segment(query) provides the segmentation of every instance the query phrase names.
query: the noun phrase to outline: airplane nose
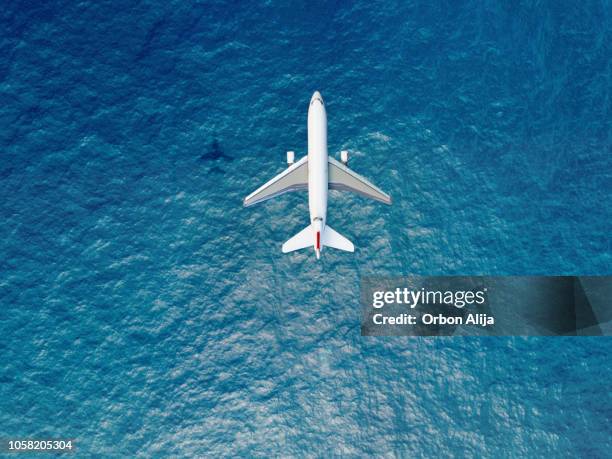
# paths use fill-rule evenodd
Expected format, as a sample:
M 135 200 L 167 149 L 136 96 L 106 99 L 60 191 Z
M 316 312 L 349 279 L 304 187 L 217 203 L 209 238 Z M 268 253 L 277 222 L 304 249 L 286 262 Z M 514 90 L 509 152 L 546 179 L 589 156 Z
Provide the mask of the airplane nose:
M 320 101 L 323 105 L 323 100 L 321 95 L 319 91 L 315 91 L 311 99 L 311 103 L 317 100 Z

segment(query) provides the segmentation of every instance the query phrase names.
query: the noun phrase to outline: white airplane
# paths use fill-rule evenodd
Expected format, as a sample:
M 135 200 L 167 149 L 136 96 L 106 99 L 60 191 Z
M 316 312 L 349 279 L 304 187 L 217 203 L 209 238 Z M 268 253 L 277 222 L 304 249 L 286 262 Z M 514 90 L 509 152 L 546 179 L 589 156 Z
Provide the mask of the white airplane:
M 308 190 L 310 218 L 311 224 L 283 244 L 281 252 L 286 253 L 313 246 L 318 260 L 324 246 L 350 252 L 354 252 L 354 244 L 326 224 L 328 190 L 336 190 L 351 191 L 391 205 L 391 197 L 347 167 L 348 159 L 348 151 L 341 151 L 341 163 L 328 156 L 327 139 L 327 118 L 325 106 L 321 94 L 316 90 L 311 99 L 308 114 L 308 155 L 294 163 L 294 151 L 287 151 L 288 168 L 249 195 L 244 200 L 244 206 L 247 207 L 291 191 Z

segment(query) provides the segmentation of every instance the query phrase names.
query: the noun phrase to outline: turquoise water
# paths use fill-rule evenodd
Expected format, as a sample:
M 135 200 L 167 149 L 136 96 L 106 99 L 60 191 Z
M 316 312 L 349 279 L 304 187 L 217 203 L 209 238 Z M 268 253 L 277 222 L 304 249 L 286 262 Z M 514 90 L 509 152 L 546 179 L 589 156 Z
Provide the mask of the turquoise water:
M 442 456 L 607 456 L 612 445 L 609 338 L 400 339 L 360 337 L 359 279 L 364 274 L 611 274 L 612 6 L 609 2 L 529 2 L 506 4 L 494 2 L 392 2 L 252 4 L 141 2 L 83 2 L 8 3 L 0 13 L 0 207 L 3 223 L 0 227 L 0 437 L 73 438 L 81 456 Z M 244 210 L 242 198 L 285 167 L 285 151 L 305 154 L 307 105 L 314 90 L 321 90 L 328 109 L 330 154 L 349 149 L 352 167 L 393 196 L 393 207 L 334 191 L 328 214 L 329 224 L 356 244 L 355 254 L 327 250 L 318 263 L 311 251 L 282 255 L 279 246 L 308 223 L 306 195 L 292 194 Z

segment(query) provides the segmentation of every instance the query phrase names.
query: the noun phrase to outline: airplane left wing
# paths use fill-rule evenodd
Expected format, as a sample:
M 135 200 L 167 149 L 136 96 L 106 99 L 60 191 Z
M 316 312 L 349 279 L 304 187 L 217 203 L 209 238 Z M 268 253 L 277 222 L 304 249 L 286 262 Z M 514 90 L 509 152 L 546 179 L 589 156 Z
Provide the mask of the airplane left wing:
M 391 197 L 364 178 L 354 172 L 343 164 L 333 158 L 329 157 L 328 159 L 329 189 L 335 190 L 350 191 L 382 202 L 387 204 L 391 204 Z
M 266 200 L 280 195 L 287 192 L 307 189 L 308 185 L 308 156 L 304 157 L 281 173 L 276 176 L 249 195 L 244 200 L 244 206 L 247 207 Z

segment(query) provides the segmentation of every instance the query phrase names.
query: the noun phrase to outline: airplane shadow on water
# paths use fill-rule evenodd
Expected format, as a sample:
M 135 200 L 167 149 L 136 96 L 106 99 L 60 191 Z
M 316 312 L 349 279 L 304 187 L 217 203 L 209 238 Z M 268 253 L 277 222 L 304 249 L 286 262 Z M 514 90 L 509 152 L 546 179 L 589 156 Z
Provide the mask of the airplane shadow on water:
M 202 161 L 209 162 L 210 166 L 209 173 L 218 174 L 224 174 L 225 170 L 220 167 L 218 160 L 227 161 L 233 161 L 232 157 L 228 155 L 223 151 L 217 138 L 214 138 L 210 144 L 205 152 L 200 156 L 199 160 Z
M 209 173 L 220 174 L 224 174 L 225 172 L 224 170 L 217 166 L 213 166 L 209 171 Z
M 200 156 L 200 160 L 209 161 L 221 159 L 227 161 L 232 161 L 233 159 L 232 157 L 224 153 L 217 138 L 214 138 L 210 144 L 206 152 Z
M 233 158 L 225 153 L 221 147 L 219 141 L 215 137 L 209 145 L 207 149 L 200 157 L 200 161 L 210 162 L 210 168 L 208 171 L 209 173 L 218 174 L 224 174 L 225 170 L 220 167 L 218 160 L 227 161 L 233 161 Z

